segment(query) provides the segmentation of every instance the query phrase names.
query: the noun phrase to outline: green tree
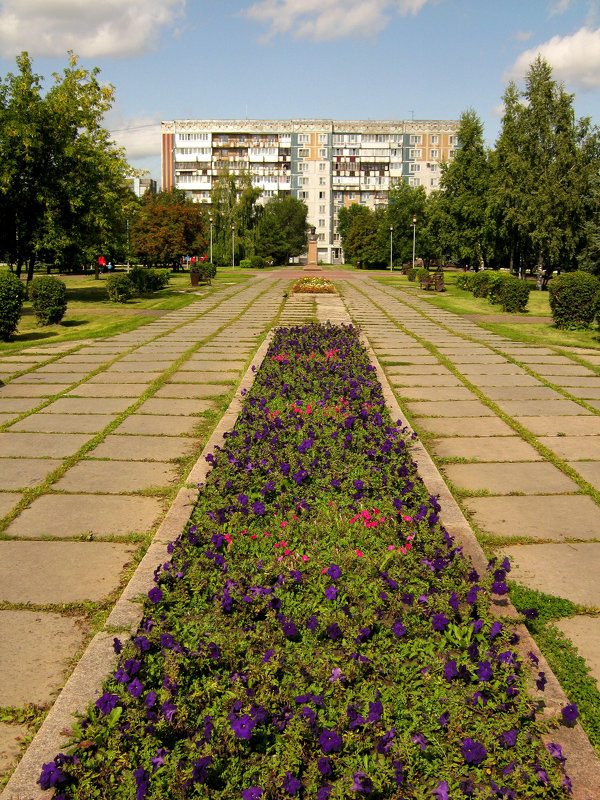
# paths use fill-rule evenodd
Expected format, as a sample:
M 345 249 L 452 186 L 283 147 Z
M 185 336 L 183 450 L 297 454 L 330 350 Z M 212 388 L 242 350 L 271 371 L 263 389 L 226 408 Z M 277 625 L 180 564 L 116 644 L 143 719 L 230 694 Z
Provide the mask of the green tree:
M 361 267 L 365 269 L 384 267 L 389 256 L 389 228 L 388 231 L 388 245 L 387 250 L 383 249 L 381 239 L 382 235 L 381 229 L 384 224 L 385 214 L 385 209 L 378 209 L 374 211 L 365 206 L 354 205 L 347 209 L 348 216 L 342 214 L 343 228 L 342 244 L 346 260 L 355 264 L 359 262 Z
M 256 244 L 255 240 L 257 227 L 263 209 L 258 203 L 262 190 L 253 186 L 250 172 L 237 175 L 225 170 L 218 177 L 212 189 L 211 204 L 211 211 L 213 219 L 213 258 L 216 264 L 231 265 L 234 245 L 236 264 L 241 259 L 255 254 Z
M 185 197 L 185 193 L 181 190 L 174 189 L 155 194 L 145 193 L 142 199 L 140 212 L 131 229 L 131 249 L 143 263 L 150 266 L 162 265 L 177 269 L 185 256 L 205 254 L 209 241 L 208 232 L 209 226 L 207 212 L 202 206 Z
M 287 264 L 290 258 L 298 256 L 306 250 L 308 229 L 307 216 L 307 208 L 304 202 L 295 198 L 286 196 L 272 198 L 264 207 L 258 223 L 256 235 L 256 254 L 264 258 L 271 257 L 279 264 Z
M 451 225 L 446 234 L 446 249 L 463 262 L 472 263 L 482 268 L 485 264 L 487 245 L 487 233 L 486 216 L 490 170 L 489 163 L 483 140 L 483 125 L 474 110 L 470 109 L 461 114 L 457 135 L 459 143 L 459 147 L 452 162 L 442 165 L 441 187 L 443 191 L 441 198 L 442 207 Z
M 379 242 L 382 253 L 389 264 L 390 248 L 390 225 L 393 229 L 393 262 L 405 263 L 412 260 L 413 244 L 413 231 L 415 236 L 416 255 L 426 258 L 430 257 L 427 235 L 426 217 L 427 195 L 423 186 L 415 187 L 402 183 L 391 189 L 388 195 L 388 208 L 379 230 Z M 414 231 L 413 230 L 413 218 L 416 214 L 417 221 Z

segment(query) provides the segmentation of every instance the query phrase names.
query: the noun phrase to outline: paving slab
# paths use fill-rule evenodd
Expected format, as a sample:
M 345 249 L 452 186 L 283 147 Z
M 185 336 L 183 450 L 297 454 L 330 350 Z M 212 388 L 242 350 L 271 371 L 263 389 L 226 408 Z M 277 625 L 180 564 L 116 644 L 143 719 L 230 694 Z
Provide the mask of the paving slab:
M 142 385 L 138 390 L 140 394 L 144 391 L 143 387 L 148 385 L 162 375 L 162 372 L 120 372 L 117 374 L 107 369 L 105 372 L 99 373 L 88 380 L 86 384 L 136 384 Z
M 595 436 L 600 435 L 600 416 L 587 416 L 583 415 L 571 416 L 559 416 L 545 415 L 543 416 L 516 416 L 517 421 L 536 435 L 543 436 L 578 436 L 582 435 L 589 436 Z
M 188 455 L 196 446 L 195 440 L 186 437 L 130 435 L 112 435 L 107 436 L 104 441 L 86 455 L 93 458 L 103 458 L 119 460 L 146 461 L 168 461 Z
M 37 398 L 50 397 L 59 394 L 69 387 L 74 381 L 66 383 L 36 384 L 26 383 L 28 384 L 18 384 L 13 381 L 11 383 L 0 387 L 0 399 L 13 397 L 18 398 Z
M 450 387 L 412 387 L 404 387 L 400 393 L 403 398 L 409 398 L 412 400 L 437 401 L 446 401 L 469 400 L 474 398 L 473 392 L 462 386 Z
M 164 462 L 86 460 L 79 462 L 65 473 L 62 478 L 53 485 L 54 489 L 69 492 L 100 492 L 112 494 L 119 494 L 125 491 L 130 492 L 136 492 L 158 487 L 168 487 L 177 482 L 178 472 L 174 465 Z
M 496 401 L 498 405 L 503 411 L 511 416 L 517 416 L 554 415 L 558 416 L 575 415 L 590 415 L 590 411 L 577 403 L 565 398 L 560 399 L 528 400 L 500 400 Z
M 0 673 L 2 677 L 0 684 L 0 706 L 13 706 L 20 707 L 28 703 L 42 705 L 50 701 L 64 682 L 69 662 L 81 647 L 83 637 L 80 621 L 74 617 L 42 612 L 20 610 L 0 611 Z
M 198 399 L 150 398 L 139 407 L 136 413 L 139 415 L 160 415 L 185 416 L 204 413 L 203 412 L 216 408 L 216 401 Z
M 581 604 L 600 606 L 600 582 L 597 577 L 600 572 L 600 543 L 565 543 L 512 546 L 505 548 L 500 552 L 515 560 L 511 577 L 531 588 Z
M 484 392 L 489 398 L 496 401 L 503 400 L 561 400 L 565 398 L 557 391 L 549 387 L 539 384 L 536 386 L 493 386 L 485 387 Z M 545 405 L 540 403 L 540 407 L 545 409 Z
M 116 373 L 123 372 L 164 372 L 172 363 L 173 359 L 168 359 L 147 361 L 135 360 L 127 361 L 121 360 L 115 363 L 110 367 L 111 371 Z
M 59 467 L 63 461 L 55 459 L 29 458 L 5 458 L 0 460 L 0 488 L 4 490 L 11 490 L 31 488 L 42 483 L 47 475 Z
M 581 365 L 570 363 L 572 364 L 540 365 L 534 370 L 541 375 L 546 377 L 553 376 L 568 376 L 591 377 L 596 374 L 589 369 Z
M 517 492 L 526 495 L 545 494 L 555 494 L 578 491 L 578 485 L 550 463 L 528 462 L 510 463 L 449 464 L 442 467 L 443 471 L 456 487 L 472 491 L 486 490 L 495 495 L 503 495 Z
M 96 433 L 102 430 L 114 420 L 116 415 L 102 414 L 73 414 L 37 413 L 29 416 L 11 426 L 9 431 L 49 432 L 62 433 Z
M 398 372 L 398 376 L 411 375 L 453 375 L 445 366 L 439 364 L 429 364 L 417 365 L 415 364 L 403 366 Z
M 68 396 L 57 400 L 40 410 L 40 413 L 49 414 L 117 414 L 126 410 L 135 401 L 130 398 L 80 398 Z
M 103 352 L 94 351 L 87 348 L 86 347 L 85 352 L 81 351 L 77 353 L 65 356 L 55 363 L 63 365 L 70 364 L 100 364 L 105 363 L 111 360 L 111 354 L 115 357 L 119 354 L 117 350 L 112 351 L 109 349 Z
M 163 415 L 133 414 L 125 419 L 123 423 L 114 430 L 114 434 L 140 434 L 152 436 L 170 436 L 191 435 L 201 422 L 200 418 L 171 415 Z
M 118 383 L 114 384 L 84 383 L 68 393 L 66 397 L 105 398 L 133 398 L 138 397 L 143 391 L 139 384 Z
M 180 371 L 197 370 L 202 370 L 206 372 L 219 372 L 223 369 L 223 365 L 220 360 L 208 360 L 204 358 L 198 358 L 193 356 L 180 366 Z M 227 369 L 233 371 L 240 372 L 246 365 L 247 361 L 237 360 L 227 361 Z
M 577 648 L 580 655 L 584 658 L 592 676 L 600 688 L 600 618 L 582 615 L 569 618 L 563 618 L 552 623 L 567 636 Z
M 178 383 L 193 383 L 210 384 L 216 382 L 227 382 L 232 383 L 237 381 L 240 377 L 240 372 L 234 371 L 206 372 L 208 371 L 196 371 L 192 369 L 184 370 L 183 369 L 174 373 L 169 382 Z
M 505 376 L 510 375 L 528 375 L 520 366 L 507 362 L 502 363 L 463 364 L 456 365 L 458 370 L 463 374 L 469 376 L 473 375 L 477 376 L 482 375 L 492 375 L 496 376 L 501 375 Z
M 432 418 L 420 417 L 417 422 L 419 428 L 439 436 L 458 437 L 467 436 L 485 437 L 508 436 L 514 436 L 514 431 L 507 424 L 497 417 L 473 418 L 454 417 L 438 418 Z
M 469 374 L 468 378 L 470 382 L 486 391 L 485 387 L 516 387 L 535 387 L 540 386 L 539 380 L 528 374 L 515 374 L 511 375 L 474 373 L 475 374 Z
M 0 434 L 0 458 L 17 457 L 46 458 L 65 458 L 77 452 L 90 437 L 84 434 L 68 433 L 64 434 L 50 433 L 24 433 L 20 432 L 12 433 L 8 431 Z
M 34 371 L 13 379 L 10 385 L 17 386 L 25 384 L 30 385 L 34 384 L 45 385 L 60 383 L 66 385 L 71 385 L 79 381 L 89 374 L 90 370 L 85 371 L 71 372 L 64 372 L 43 373 L 39 371 Z
M 572 376 L 560 376 L 560 378 L 554 376 L 549 382 L 565 387 L 569 387 L 600 388 L 600 378 L 596 377 Z
M 588 387 L 590 388 L 582 387 L 566 387 L 568 392 L 573 396 L 582 399 L 587 399 L 600 400 L 600 387 Z M 597 407 L 595 403 L 593 407 Z
M 0 542 L 0 601 L 11 603 L 56 604 L 101 600 L 117 588 L 122 571 L 130 562 L 136 546 L 124 543 L 48 541 L 29 541 L 5 540 Z
M 430 375 L 400 375 L 388 376 L 389 383 L 393 386 L 420 386 L 429 387 L 448 386 L 465 388 L 461 381 L 449 372 L 445 375 L 440 374 Z
M 15 505 L 20 501 L 22 496 L 20 493 L 12 492 L 0 492 L 0 518 L 1 518 L 8 514 Z
M 21 743 L 28 734 L 28 729 L 25 725 L 9 724 L 0 721 L 0 775 L 8 773 L 19 757 L 21 752 Z
M 155 397 L 160 398 L 176 398 L 187 399 L 217 397 L 228 393 L 233 389 L 232 384 L 225 385 L 209 384 L 193 384 L 167 383 L 155 393 Z
M 431 441 L 429 445 L 437 456 L 441 458 L 461 458 L 483 462 L 541 461 L 543 457 L 530 445 L 517 436 L 503 436 L 499 437 L 448 437 Z
M 78 536 L 92 534 L 96 536 L 124 536 L 134 533 L 145 532 L 156 523 L 163 511 L 159 499 L 152 497 L 138 497 L 106 495 L 48 494 L 38 498 L 13 521 L 6 529 L 7 535 L 25 538 L 38 538 L 42 537 L 73 538 Z M 98 484 L 90 488 L 96 491 L 102 491 L 102 486 Z
M 586 402 L 591 406 L 597 410 L 600 411 L 600 400 L 590 399 L 589 398 Z
M 406 403 L 407 407 L 412 414 L 416 416 L 427 416 L 456 417 L 457 415 L 465 417 L 471 417 L 494 416 L 494 412 L 478 400 L 459 400 L 457 401 L 432 401 L 412 402 Z
M 600 461 L 573 461 L 569 463 L 585 480 L 596 488 L 600 490 Z M 600 440 L 597 444 L 597 449 L 596 458 L 600 457 Z M 600 529 L 597 533 L 600 539 Z
M 506 537 L 518 537 L 525 536 L 542 539 L 561 540 L 568 538 L 587 539 L 597 538 L 600 530 L 600 507 L 588 495 L 554 495 L 550 496 L 513 496 L 464 498 L 464 505 L 471 512 L 473 521 L 488 534 Z
M 550 449 L 558 456 L 562 459 L 568 461 L 591 460 L 600 458 L 600 440 L 592 436 L 550 436 L 537 438 L 539 442 Z M 574 464 L 574 468 L 579 468 Z

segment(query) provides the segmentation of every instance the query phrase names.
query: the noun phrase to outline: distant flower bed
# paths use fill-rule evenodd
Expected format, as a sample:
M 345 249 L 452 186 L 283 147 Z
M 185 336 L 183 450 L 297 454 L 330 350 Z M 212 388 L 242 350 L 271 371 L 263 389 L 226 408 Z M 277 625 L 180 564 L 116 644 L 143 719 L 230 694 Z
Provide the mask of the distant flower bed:
M 300 293 L 334 293 L 336 292 L 334 284 L 326 278 L 318 277 L 311 277 L 307 276 L 299 279 L 295 282 L 292 288 L 293 292 Z
M 321 800 L 365 796 L 422 800 L 566 798 L 568 783 L 560 746 L 540 742 L 541 723 L 525 690 L 530 669 L 516 654 L 516 634 L 489 614 L 490 594 L 505 594 L 508 563 L 490 563 L 487 575 L 477 575 L 438 519 L 439 506 L 417 476 L 404 429 L 390 420 L 379 384 L 354 327 L 316 326 L 278 330 L 237 423 L 221 448 L 207 459 L 213 465 L 186 533 L 170 546 L 172 561 L 157 568 L 139 634 L 123 648 L 117 639 L 118 668 L 76 729 L 71 750 L 43 767 L 41 788 L 55 788 L 57 798 L 210 798 L 228 800 L 292 797 Z M 571 705 L 563 712 L 568 722 L 578 715 Z

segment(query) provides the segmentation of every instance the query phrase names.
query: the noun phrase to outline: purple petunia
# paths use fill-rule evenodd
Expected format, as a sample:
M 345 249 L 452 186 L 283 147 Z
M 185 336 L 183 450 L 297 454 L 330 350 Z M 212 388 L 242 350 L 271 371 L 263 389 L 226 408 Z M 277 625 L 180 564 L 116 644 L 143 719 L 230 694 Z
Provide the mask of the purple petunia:
M 259 800 L 263 793 L 262 787 L 255 786 L 242 791 L 242 800 Z
M 445 781 L 439 781 L 438 786 L 433 793 L 433 797 L 437 800 L 450 800 L 449 791 L 449 784 Z
M 245 714 L 239 718 L 235 718 L 231 721 L 230 726 L 236 737 L 241 739 L 250 740 L 252 732 L 256 724 L 256 723 L 251 717 Z
M 434 630 L 441 632 L 445 630 L 449 623 L 449 621 L 444 614 L 434 614 L 432 617 L 432 626 Z
M 298 636 L 298 630 L 295 624 L 291 621 L 287 621 L 282 624 L 282 630 L 286 638 L 292 639 Z
M 334 641 L 342 637 L 342 631 L 340 627 L 337 623 L 333 623 L 325 628 L 326 630 L 328 637 Z
M 458 670 L 456 660 L 450 659 L 444 666 L 444 678 L 448 681 L 452 680 L 458 676 Z
M 37 781 L 42 790 L 46 790 L 57 787 L 66 782 L 66 775 L 59 767 L 54 760 L 50 762 L 43 764 L 41 774 Z
M 353 775 L 353 782 L 350 790 L 358 793 L 368 795 L 373 791 L 373 783 L 371 778 L 363 772 L 359 771 Z
M 173 722 L 174 717 L 177 712 L 177 706 L 167 700 L 161 707 L 161 711 L 163 715 L 169 722 Z
M 323 753 L 327 755 L 327 754 L 339 751 L 342 747 L 343 742 L 341 736 L 334 730 L 324 729 L 319 738 L 319 744 Z
M 480 764 L 487 757 L 487 751 L 483 744 L 470 738 L 465 738 L 461 747 L 461 752 L 466 763 L 476 765 Z
M 143 800 L 147 795 L 149 788 L 149 773 L 142 767 L 140 767 L 132 772 L 136 783 L 136 800 Z
M 116 706 L 119 699 L 117 695 L 106 692 L 95 702 L 96 707 L 105 715 L 109 714 Z
M 563 721 L 566 725 L 571 725 L 575 723 L 579 716 L 578 705 L 574 703 L 566 706 L 561 709 L 561 713 Z
M 317 768 L 320 774 L 326 777 L 330 776 L 332 774 L 332 770 L 330 760 L 328 757 L 319 757 L 317 764 Z
M 407 630 L 401 620 L 396 620 L 392 626 L 392 632 L 396 638 L 400 638 L 406 634 Z
M 509 730 L 502 733 L 502 743 L 503 747 L 507 748 L 511 748 L 515 746 L 517 740 L 518 732 L 516 728 L 514 728 Z
M 301 788 L 302 786 L 301 782 L 294 776 L 290 772 L 286 772 L 282 787 L 287 794 L 291 796 L 295 796 Z
M 325 590 L 325 597 L 329 600 L 335 600 L 338 594 L 338 589 L 334 586 L 333 585 L 328 587 Z
M 135 678 L 126 686 L 128 691 L 136 700 L 140 697 L 144 689 L 143 685 L 139 679 Z
M 320 787 L 317 793 L 317 800 L 327 800 L 328 797 L 332 790 L 332 786 L 324 785 Z
M 150 600 L 153 604 L 158 604 L 162 600 L 163 596 L 163 592 L 159 588 L 155 586 L 148 592 L 148 596 Z
M 421 733 L 416 733 L 418 734 L 413 734 L 411 738 L 413 743 L 418 745 L 421 750 L 425 751 L 427 746 L 428 742 L 425 736 Z
M 477 677 L 479 681 L 484 682 L 489 681 L 493 674 L 493 670 L 489 662 L 485 661 L 486 662 L 479 662 L 477 670 Z
M 341 576 L 342 572 L 339 566 L 333 563 L 328 567 L 326 572 L 329 577 L 333 580 L 338 580 Z
M 192 782 L 202 785 L 205 784 L 208 776 L 208 768 L 212 762 L 211 756 L 206 756 L 196 761 L 193 766 L 192 777 Z

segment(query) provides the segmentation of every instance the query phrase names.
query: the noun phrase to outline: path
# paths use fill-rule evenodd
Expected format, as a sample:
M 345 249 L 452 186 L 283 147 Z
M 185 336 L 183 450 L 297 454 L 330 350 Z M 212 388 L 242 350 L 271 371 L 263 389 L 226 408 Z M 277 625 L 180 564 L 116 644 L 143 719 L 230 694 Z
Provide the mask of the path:
M 524 345 L 492 334 L 468 320 L 431 306 L 415 292 L 381 286 L 366 273 L 336 273 L 347 311 L 337 297 L 290 295 L 280 315 L 280 302 L 295 270 L 258 276 L 242 286 L 228 287 L 132 332 L 101 341 L 30 349 L 0 361 L 0 376 L 7 382 L 0 391 L 0 514 L 8 514 L 0 543 L 0 706 L 50 703 L 64 680 L 66 667 L 77 657 L 90 634 L 83 613 L 89 600 L 109 609 L 172 497 L 172 487 L 180 484 L 257 347 L 258 339 L 275 324 L 346 321 L 348 312 L 366 333 L 398 396 L 481 533 L 516 559 L 515 577 L 532 586 L 589 605 L 600 606 L 600 582 L 593 580 L 600 562 L 600 384 L 598 351 L 562 355 L 553 349 Z M 560 623 L 600 677 L 600 619 L 585 616 Z M 0 725 L 4 767 L 17 750 L 18 727 Z

